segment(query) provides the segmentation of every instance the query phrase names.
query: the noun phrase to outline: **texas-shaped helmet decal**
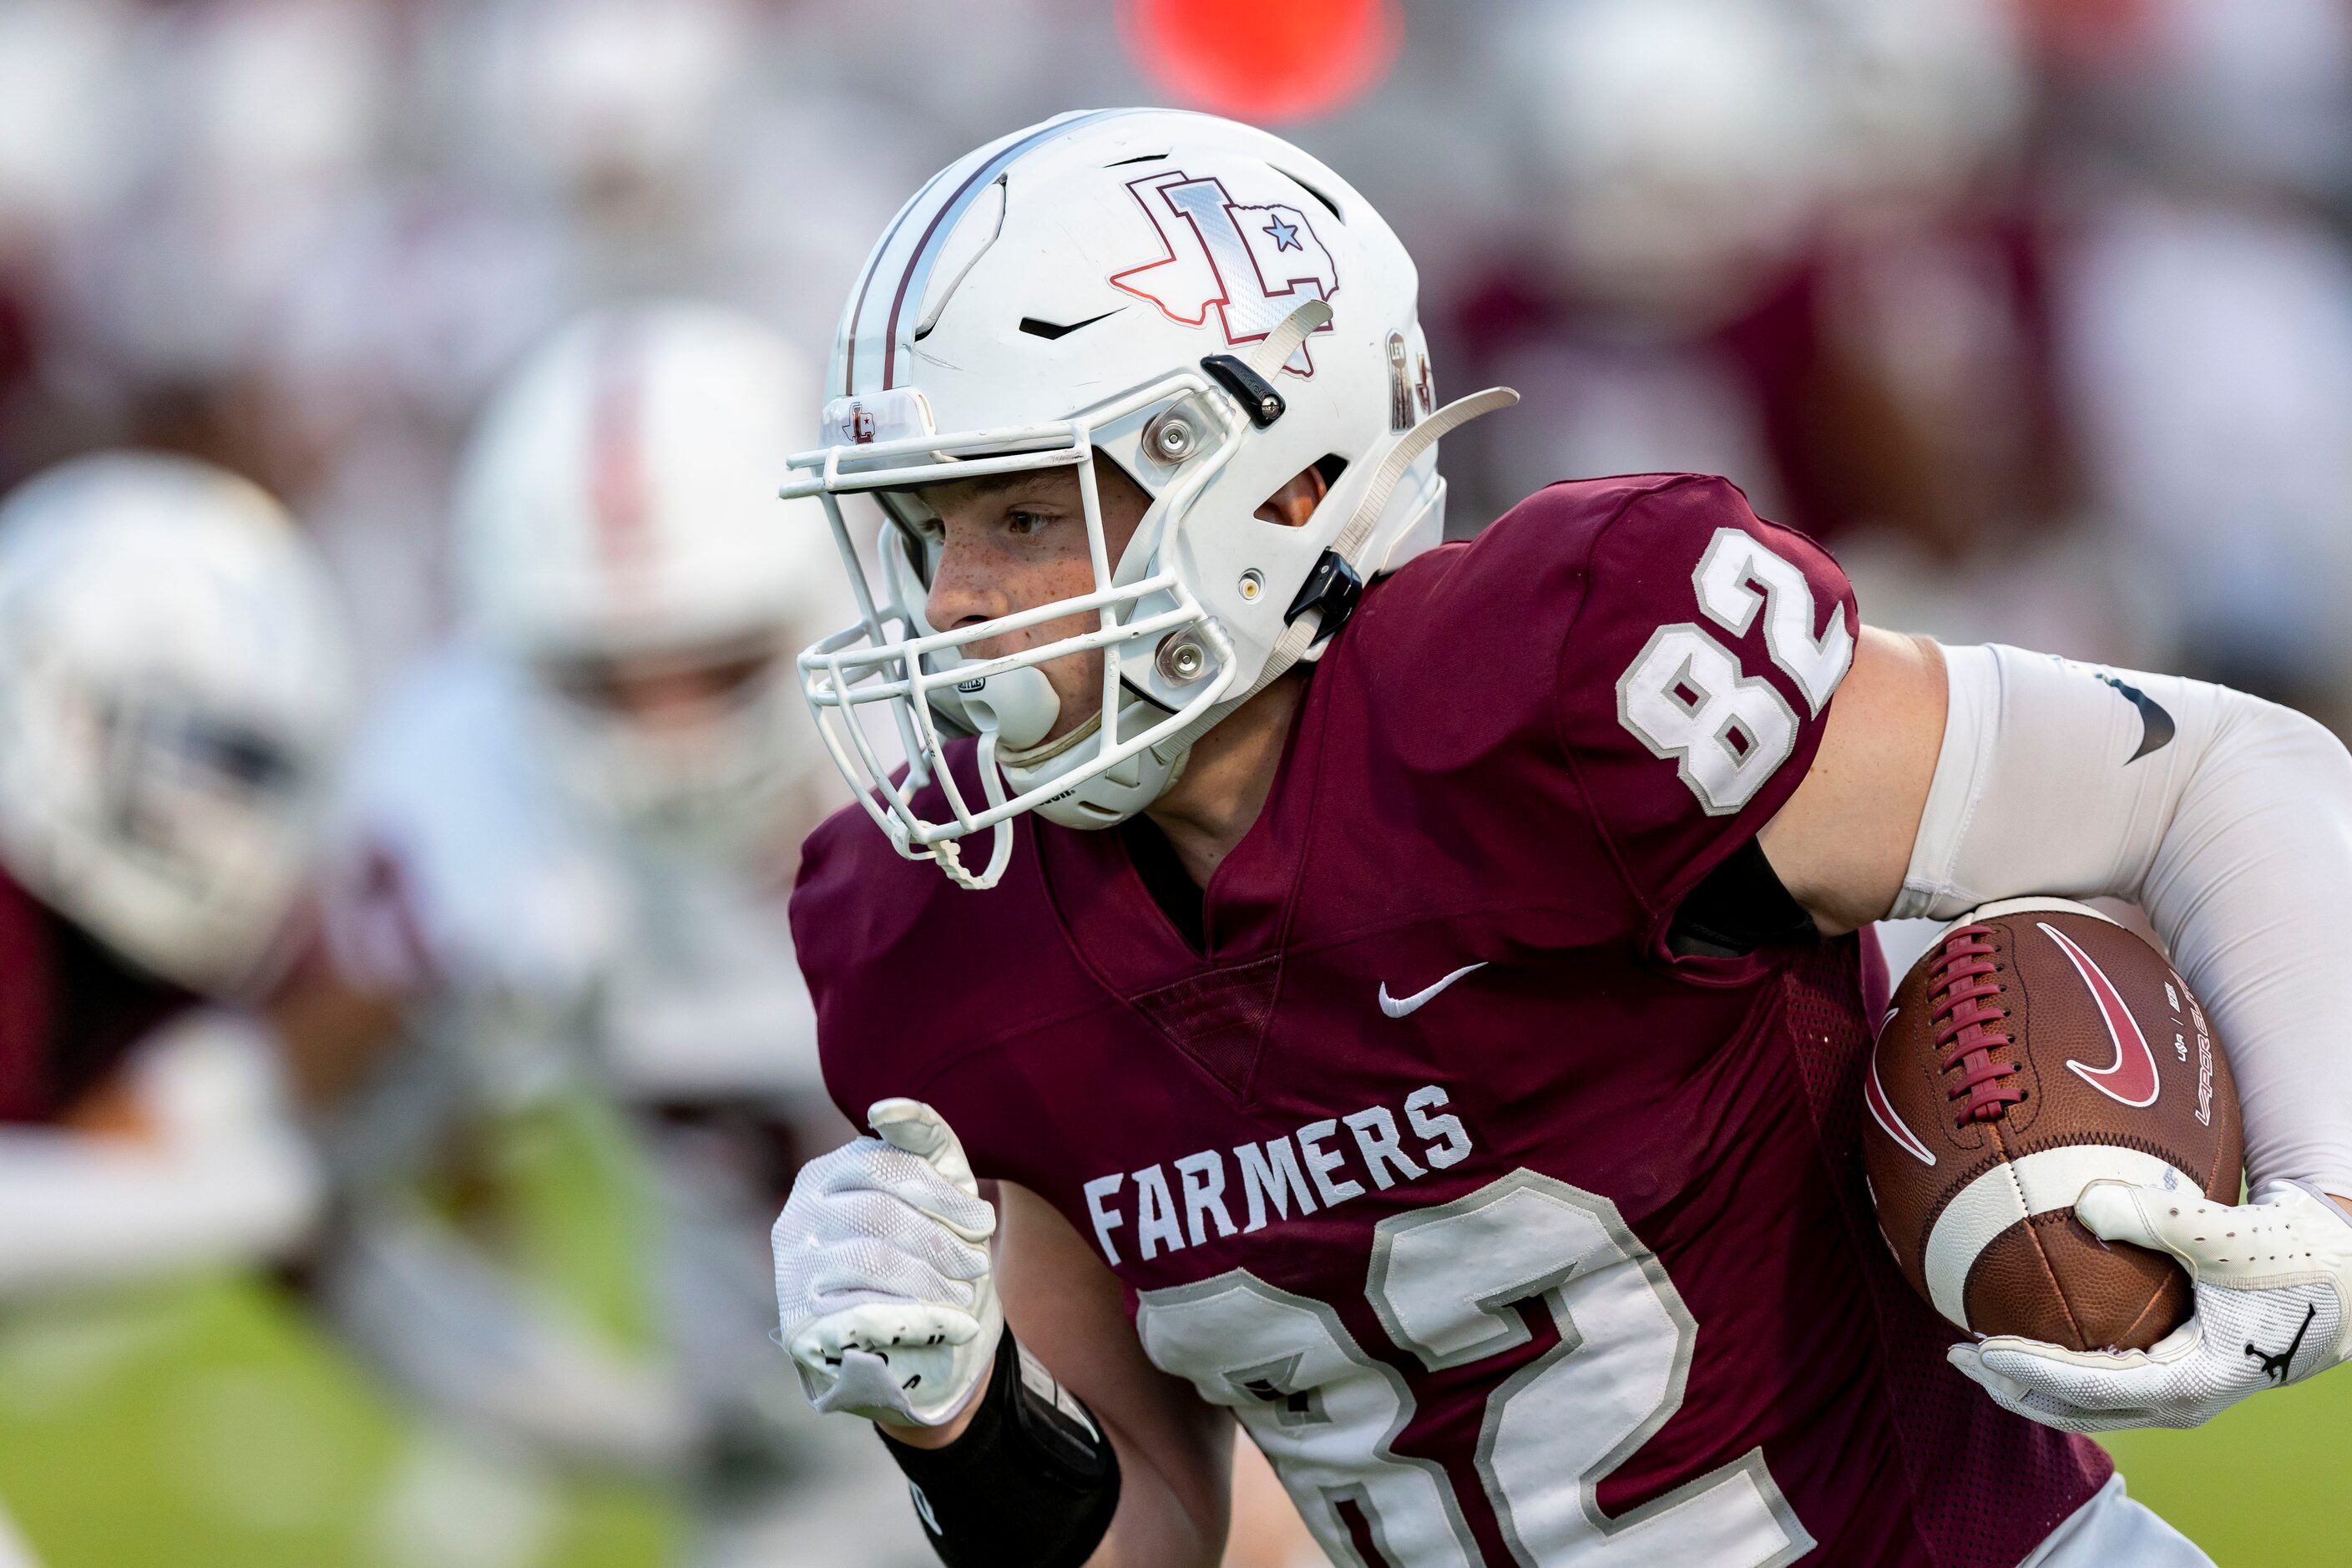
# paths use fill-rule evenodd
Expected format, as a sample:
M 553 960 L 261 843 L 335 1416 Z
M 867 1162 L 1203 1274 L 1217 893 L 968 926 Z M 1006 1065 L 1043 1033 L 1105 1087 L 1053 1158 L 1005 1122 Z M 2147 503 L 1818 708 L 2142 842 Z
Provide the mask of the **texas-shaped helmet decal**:
M 1160 236 L 1163 257 L 1111 275 L 1111 285 L 1153 303 L 1170 319 L 1188 325 L 1207 326 L 1212 306 L 1229 346 L 1261 341 L 1307 297 L 1329 301 L 1340 288 L 1334 261 L 1301 208 L 1286 204 L 1249 205 L 1234 202 L 1217 177 L 1193 178 L 1180 171 L 1164 171 L 1127 185 Z M 1307 348 L 1303 343 L 1284 368 L 1302 377 L 1314 374 Z

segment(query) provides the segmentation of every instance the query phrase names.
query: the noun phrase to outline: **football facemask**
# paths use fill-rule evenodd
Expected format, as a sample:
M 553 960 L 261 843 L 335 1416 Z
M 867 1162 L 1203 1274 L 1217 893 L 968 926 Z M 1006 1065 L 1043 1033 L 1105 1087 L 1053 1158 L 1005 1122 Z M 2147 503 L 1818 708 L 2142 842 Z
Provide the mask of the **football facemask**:
M 530 691 L 554 770 L 563 784 L 584 803 L 654 843 L 702 849 L 736 848 L 772 831 L 776 796 L 805 774 L 805 756 L 787 677 L 789 662 L 780 637 L 770 636 L 627 656 L 581 654 L 535 660 Z
M 802 688 L 834 761 L 902 855 L 934 860 L 960 886 L 992 887 L 1009 863 L 1013 819 L 1032 809 L 1069 826 L 1108 827 L 1140 811 L 1179 778 L 1193 740 L 1320 646 L 1353 599 L 1310 591 L 1310 582 L 1348 590 L 1440 542 L 1444 492 L 1432 447 L 1444 429 L 1515 399 L 1498 390 L 1437 409 L 1417 321 L 1412 262 L 1376 212 L 1331 171 L 1275 137 L 1214 117 L 1160 110 L 1111 110 L 1063 116 L 968 155 L 917 194 L 871 256 L 840 326 L 819 447 L 793 457 L 784 498 L 822 498 L 859 617 L 801 656 Z M 918 526 L 926 486 L 1055 467 L 1075 470 L 1087 531 L 1092 589 L 973 625 L 935 629 L 923 608 L 942 546 Z M 1047 741 L 1063 714 L 1043 665 L 1099 652 L 1099 701 L 1076 728 Z M 1095 472 L 1100 456 L 1137 483 L 1150 505 L 1114 560 Z M 1303 528 L 1256 517 L 1265 500 L 1309 468 L 1338 478 Z M 888 514 L 874 574 L 863 563 L 838 498 L 873 493 Z M 995 658 L 968 650 L 1074 617 L 1087 629 Z M 976 736 L 977 790 L 948 766 L 947 745 Z M 960 840 L 989 832 L 986 864 L 967 866 Z M 945 811 L 927 817 L 918 799 L 934 783 Z

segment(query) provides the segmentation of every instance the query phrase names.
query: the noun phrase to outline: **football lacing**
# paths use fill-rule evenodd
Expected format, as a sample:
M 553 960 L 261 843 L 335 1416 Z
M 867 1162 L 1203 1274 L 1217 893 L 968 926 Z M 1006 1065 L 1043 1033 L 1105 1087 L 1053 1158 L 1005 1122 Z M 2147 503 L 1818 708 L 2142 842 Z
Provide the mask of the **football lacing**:
M 2014 1061 L 1993 1056 L 1997 1048 L 2014 1048 L 2015 1041 L 2001 1029 L 2009 1015 L 2001 1002 L 2002 987 L 1994 977 L 1999 968 L 1990 928 L 1979 923 L 1957 930 L 1945 940 L 1929 983 L 1933 1019 L 1937 1024 L 1935 1044 L 1948 1048 L 1938 1069 L 1948 1074 L 1958 1068 L 1961 1075 L 1948 1089 L 1948 1098 L 1958 1102 L 1955 1126 L 2000 1119 L 2009 1105 L 2023 1100 L 2027 1091 L 2011 1080 L 2020 1068 Z

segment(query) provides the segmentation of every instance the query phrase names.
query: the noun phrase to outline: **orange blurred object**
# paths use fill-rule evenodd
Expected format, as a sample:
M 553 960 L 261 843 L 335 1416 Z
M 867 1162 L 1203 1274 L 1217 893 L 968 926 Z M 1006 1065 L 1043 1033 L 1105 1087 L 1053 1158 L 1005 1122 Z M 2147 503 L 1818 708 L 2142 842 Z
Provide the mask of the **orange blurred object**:
M 1340 108 L 1373 85 L 1389 70 L 1402 45 L 1405 26 L 1399 0 L 1121 0 L 1122 29 L 1130 51 L 1147 72 L 1184 102 L 1239 118 L 1267 122 L 1311 118 Z

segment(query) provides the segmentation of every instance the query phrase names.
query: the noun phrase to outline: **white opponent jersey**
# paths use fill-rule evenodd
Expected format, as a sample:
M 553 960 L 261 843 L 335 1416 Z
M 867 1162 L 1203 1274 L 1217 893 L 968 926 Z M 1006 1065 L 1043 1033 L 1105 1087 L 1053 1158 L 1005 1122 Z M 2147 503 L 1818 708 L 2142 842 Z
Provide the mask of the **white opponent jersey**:
M 603 825 L 560 787 L 541 752 L 521 673 L 490 652 L 461 644 L 425 661 L 395 689 L 356 749 L 342 810 L 343 868 L 329 899 L 329 924 L 340 963 L 361 978 L 438 989 L 444 1030 L 466 1045 L 490 1082 L 520 1095 L 592 1063 L 628 1099 L 763 1098 L 815 1087 L 814 1018 L 783 916 L 789 869 L 780 854 L 771 877 L 757 864 L 653 850 Z

